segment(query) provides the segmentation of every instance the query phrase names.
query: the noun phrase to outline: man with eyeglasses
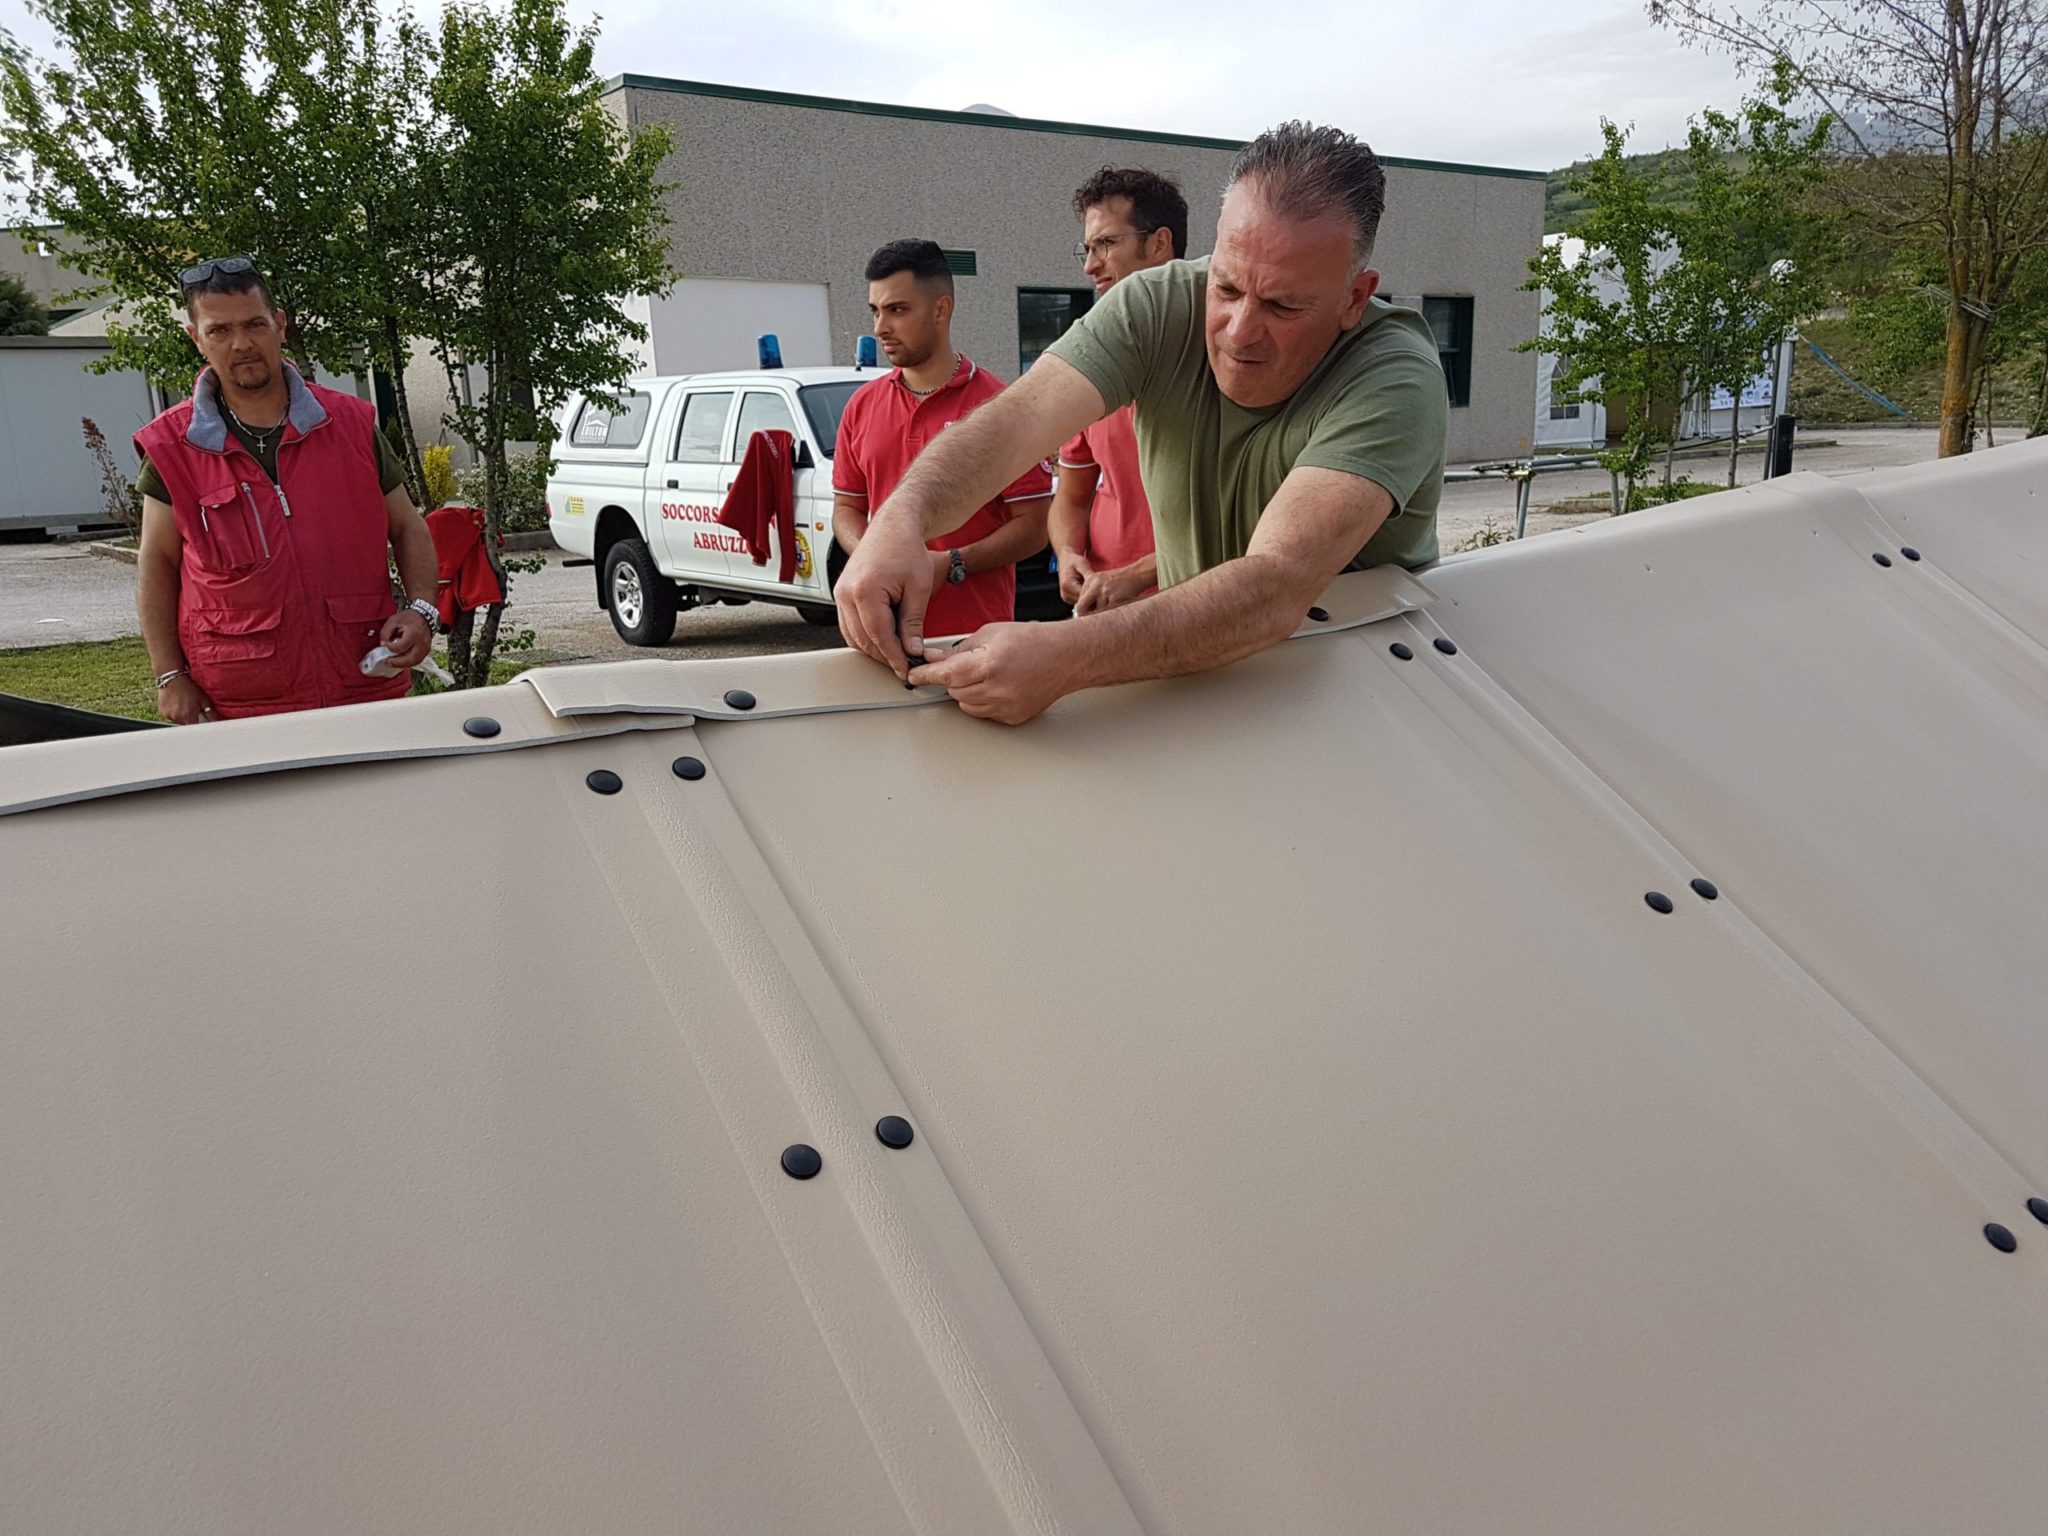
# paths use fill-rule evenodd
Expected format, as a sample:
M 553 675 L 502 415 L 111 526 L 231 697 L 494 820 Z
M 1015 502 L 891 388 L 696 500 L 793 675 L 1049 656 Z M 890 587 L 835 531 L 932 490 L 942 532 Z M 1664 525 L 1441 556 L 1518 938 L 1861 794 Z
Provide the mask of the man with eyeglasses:
M 1121 606 L 1157 590 L 1157 567 L 1151 513 L 1141 478 L 1132 407 L 1127 405 L 1079 433 L 1060 450 L 1058 485 L 1049 518 L 1049 531 L 1057 562 L 1062 597 L 1079 616 Z M 1072 204 L 1082 223 L 1082 238 L 1075 251 L 1099 298 L 1129 275 L 1187 256 L 1188 207 L 1175 181 L 1148 169 L 1103 167 L 1076 191 Z
M 403 473 L 367 401 L 307 382 L 283 356 L 285 317 L 252 259 L 236 256 L 202 262 L 179 273 L 188 334 L 206 362 L 188 400 L 161 414 L 136 435 L 143 514 L 139 556 L 138 613 L 164 719 L 182 724 L 393 698 L 407 693 L 410 667 L 426 658 L 436 625 L 437 560 L 431 535 L 404 488 Z M 360 663 L 380 644 L 391 653 L 383 676 L 364 675 Z M 409 602 L 396 605 L 388 568 L 394 559 Z
M 1119 282 L 1009 389 L 926 450 L 870 521 L 835 590 L 842 632 L 850 644 L 913 684 L 943 686 L 969 715 L 1020 724 L 1076 690 L 1223 667 L 1288 637 L 1338 573 L 1388 563 L 1412 567 L 1434 560 L 1449 401 L 1434 339 L 1422 315 L 1378 299 L 1372 252 L 1385 202 L 1385 174 L 1369 146 L 1341 130 L 1292 121 L 1262 134 L 1238 155 L 1222 207 L 1214 256 L 1139 271 Z M 1133 401 L 1145 488 L 1152 508 L 1160 590 L 1154 597 L 1055 624 L 989 624 L 935 661 L 926 658 L 924 617 L 934 583 L 925 541 L 955 527 L 1024 465 Z

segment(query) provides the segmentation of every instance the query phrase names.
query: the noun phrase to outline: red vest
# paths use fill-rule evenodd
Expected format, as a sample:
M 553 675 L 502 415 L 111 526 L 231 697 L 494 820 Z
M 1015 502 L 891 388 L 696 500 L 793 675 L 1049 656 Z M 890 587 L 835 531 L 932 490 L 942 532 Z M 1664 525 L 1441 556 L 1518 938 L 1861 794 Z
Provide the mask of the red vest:
M 165 482 L 183 545 L 178 630 L 190 674 L 224 719 L 404 696 L 410 677 L 365 678 L 358 665 L 396 605 L 389 570 L 388 521 L 374 447 L 375 415 L 369 402 L 306 382 L 286 363 L 289 404 L 277 459 L 277 485 L 227 428 L 210 368 L 200 373 L 191 399 L 158 416 L 133 439 Z

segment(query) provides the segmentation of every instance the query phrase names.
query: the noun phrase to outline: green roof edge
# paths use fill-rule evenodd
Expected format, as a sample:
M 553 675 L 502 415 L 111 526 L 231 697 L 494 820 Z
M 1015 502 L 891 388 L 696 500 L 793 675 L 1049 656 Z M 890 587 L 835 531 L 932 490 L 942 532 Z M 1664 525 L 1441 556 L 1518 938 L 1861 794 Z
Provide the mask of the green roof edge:
M 606 93 L 635 89 L 912 120 L 1128 140 L 1235 152 L 1244 147 L 1244 141 L 1168 132 L 1125 129 L 984 113 L 951 111 L 623 73 L 606 81 Z M 1381 155 L 1383 166 L 1546 182 L 1547 172 Z

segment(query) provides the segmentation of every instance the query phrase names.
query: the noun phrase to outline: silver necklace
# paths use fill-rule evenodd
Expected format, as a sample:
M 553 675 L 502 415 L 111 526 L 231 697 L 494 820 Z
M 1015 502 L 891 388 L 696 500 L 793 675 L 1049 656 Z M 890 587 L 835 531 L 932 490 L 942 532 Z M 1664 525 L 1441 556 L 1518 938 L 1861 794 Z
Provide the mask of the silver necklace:
M 289 407 L 270 428 L 258 430 L 242 421 L 222 396 L 222 405 L 235 425 L 254 440 L 256 452 L 259 456 L 269 451 L 269 438 L 280 431 L 289 415 Z

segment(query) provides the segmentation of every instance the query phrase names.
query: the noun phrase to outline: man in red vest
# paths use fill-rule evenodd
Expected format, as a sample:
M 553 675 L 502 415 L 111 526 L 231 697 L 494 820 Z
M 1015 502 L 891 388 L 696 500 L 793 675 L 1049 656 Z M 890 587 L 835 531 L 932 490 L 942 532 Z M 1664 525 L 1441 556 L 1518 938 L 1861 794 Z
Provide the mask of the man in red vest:
M 189 400 L 160 415 L 136 435 L 143 511 L 137 611 L 165 719 L 182 724 L 399 697 L 407 691 L 410 667 L 427 657 L 436 623 L 437 562 L 432 538 L 404 489 L 402 473 L 367 401 L 306 382 L 282 356 L 285 318 L 252 260 L 237 256 L 203 262 L 180 273 L 189 335 L 206 361 Z M 395 676 L 365 676 L 359 664 L 379 644 L 390 650 Z M 409 605 L 397 606 L 386 561 L 394 556 Z

